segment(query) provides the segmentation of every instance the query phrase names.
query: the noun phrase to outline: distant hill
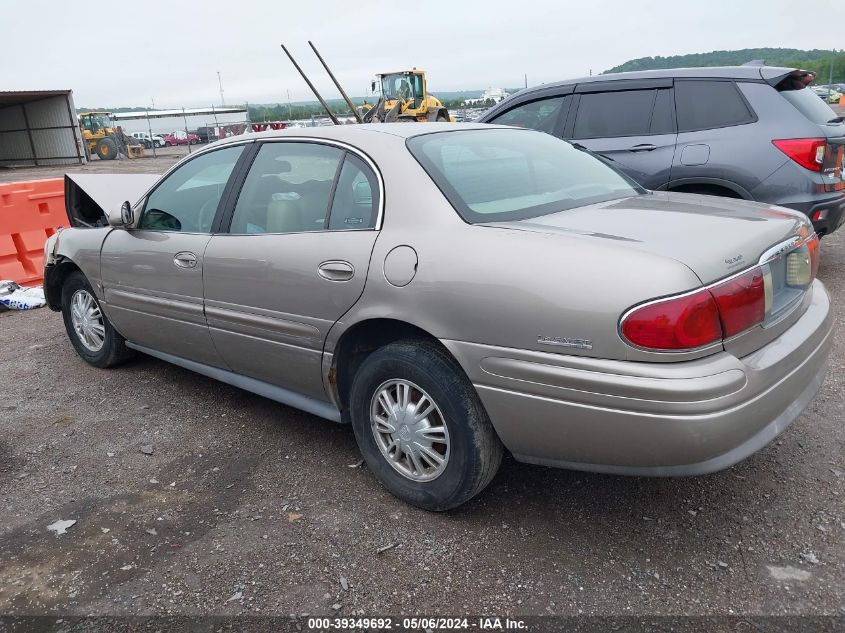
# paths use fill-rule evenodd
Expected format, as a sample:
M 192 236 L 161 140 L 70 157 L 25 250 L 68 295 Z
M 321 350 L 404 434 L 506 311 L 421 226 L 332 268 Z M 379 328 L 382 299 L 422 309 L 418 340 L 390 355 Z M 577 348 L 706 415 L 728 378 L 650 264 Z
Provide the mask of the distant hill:
M 741 65 L 749 61 L 762 59 L 769 66 L 793 66 L 815 71 L 826 80 L 830 59 L 835 58 L 834 75 L 839 65 L 845 70 L 845 53 L 832 50 L 807 50 L 783 48 L 752 48 L 737 50 L 725 50 L 664 57 L 660 56 L 634 59 L 607 70 L 603 74 L 610 73 L 671 68 L 721 66 L 732 66 Z

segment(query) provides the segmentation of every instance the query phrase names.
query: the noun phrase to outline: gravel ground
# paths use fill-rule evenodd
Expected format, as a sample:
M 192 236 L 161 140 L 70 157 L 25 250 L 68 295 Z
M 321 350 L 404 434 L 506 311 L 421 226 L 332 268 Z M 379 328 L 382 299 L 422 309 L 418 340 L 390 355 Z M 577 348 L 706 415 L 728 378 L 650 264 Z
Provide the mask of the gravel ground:
M 147 357 L 107 372 L 83 364 L 67 342 L 60 315 L 45 310 L 0 314 L 0 506 L 4 507 L 0 543 L 0 613 L 102 615 L 173 614 L 433 614 L 490 613 L 518 615 L 845 614 L 845 399 L 845 345 L 836 338 L 828 380 L 807 412 L 773 444 L 732 469 L 709 476 L 675 479 L 624 478 L 533 467 L 507 459 L 489 489 L 457 511 L 436 515 L 407 506 L 383 490 L 361 463 L 350 427 L 336 425 Z M 834 299 L 837 327 L 842 327 L 845 298 L 845 230 L 824 240 L 821 274 Z M 46 527 L 59 519 L 77 522 L 59 537 Z
M 178 160 L 187 155 L 187 146 L 178 146 L 156 149 L 157 157 L 153 156 L 152 150 L 145 150 L 144 158 L 103 161 L 96 157 L 84 165 L 69 166 L 65 165 L 49 167 L 21 167 L 13 168 L 0 166 L 0 183 L 55 178 L 62 178 L 66 172 L 75 173 L 142 173 L 159 174 L 163 173 Z M 190 147 L 194 153 L 204 145 Z

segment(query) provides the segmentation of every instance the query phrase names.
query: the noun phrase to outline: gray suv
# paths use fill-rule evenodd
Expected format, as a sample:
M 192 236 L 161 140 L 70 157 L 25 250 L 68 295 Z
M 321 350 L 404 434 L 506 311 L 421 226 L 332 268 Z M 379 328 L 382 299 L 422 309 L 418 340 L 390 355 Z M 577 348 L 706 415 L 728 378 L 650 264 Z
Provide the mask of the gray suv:
M 479 122 L 529 127 L 568 139 L 607 159 L 648 189 L 678 191 L 740 198 L 786 206 L 809 215 L 819 236 L 835 231 L 845 219 L 845 183 L 842 172 L 845 143 L 845 121 L 806 87 L 814 75 L 801 70 L 761 66 L 677 69 L 601 75 L 537 86 L 515 94 L 483 114 Z

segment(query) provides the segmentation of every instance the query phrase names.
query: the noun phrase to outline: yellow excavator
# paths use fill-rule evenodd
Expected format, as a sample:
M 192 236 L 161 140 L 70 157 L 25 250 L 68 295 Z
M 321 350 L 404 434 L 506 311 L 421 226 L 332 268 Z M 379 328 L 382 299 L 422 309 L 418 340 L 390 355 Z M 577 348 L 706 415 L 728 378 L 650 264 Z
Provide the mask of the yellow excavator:
M 85 145 L 86 153 L 89 158 L 95 154 L 102 160 L 114 160 L 120 152 L 131 158 L 143 157 L 143 147 L 138 140 L 123 133 L 122 128 L 113 124 L 112 113 L 101 111 L 79 112 L 80 128 Z
M 427 93 L 426 75 L 425 71 L 414 69 L 410 70 L 378 74 L 371 87 L 374 94 L 377 89 L 380 97 L 376 105 L 366 104 L 359 111 L 347 95 L 312 42 L 308 43 L 332 80 L 355 117 L 358 123 L 383 122 L 450 122 L 451 118 L 446 107 L 435 97 Z M 334 124 L 341 124 L 327 104 L 284 45 L 283 49 L 328 114 Z

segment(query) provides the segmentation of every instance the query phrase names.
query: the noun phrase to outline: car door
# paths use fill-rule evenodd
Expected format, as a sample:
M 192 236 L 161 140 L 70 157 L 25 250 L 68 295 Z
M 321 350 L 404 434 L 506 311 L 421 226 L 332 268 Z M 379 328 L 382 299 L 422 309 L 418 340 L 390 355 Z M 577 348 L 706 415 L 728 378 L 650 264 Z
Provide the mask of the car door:
M 374 165 L 365 156 L 345 147 L 324 142 L 288 141 L 262 142 L 230 214 L 228 231 L 212 236 L 205 253 L 204 267 L 206 315 L 215 347 L 231 370 L 312 397 L 325 399 L 321 369 L 323 345 L 330 327 L 361 297 L 381 215 L 381 183 Z
M 743 197 L 750 197 L 750 191 L 783 163 L 777 152 L 760 152 L 760 147 L 771 147 L 771 129 L 756 124 L 757 118 L 742 92 L 734 81 L 707 79 L 677 79 L 674 88 L 679 134 L 671 175 L 673 187 L 701 183 L 719 185 L 733 189 Z M 769 86 L 756 84 L 743 84 L 751 90 L 762 89 L 772 92 Z
M 219 367 L 223 364 L 212 343 L 203 311 L 203 256 L 228 184 L 246 146 L 238 145 L 202 153 L 182 164 L 162 180 L 143 202 L 135 228 L 112 230 L 104 241 L 101 253 L 101 274 L 108 316 L 118 331 L 133 343 L 184 358 Z
M 613 164 L 648 189 L 658 189 L 668 184 L 675 149 L 676 137 L 671 79 L 664 82 L 632 83 L 624 81 L 581 84 L 576 89 L 576 101 L 564 131 L 565 136 L 574 140 L 588 149 L 607 158 Z

